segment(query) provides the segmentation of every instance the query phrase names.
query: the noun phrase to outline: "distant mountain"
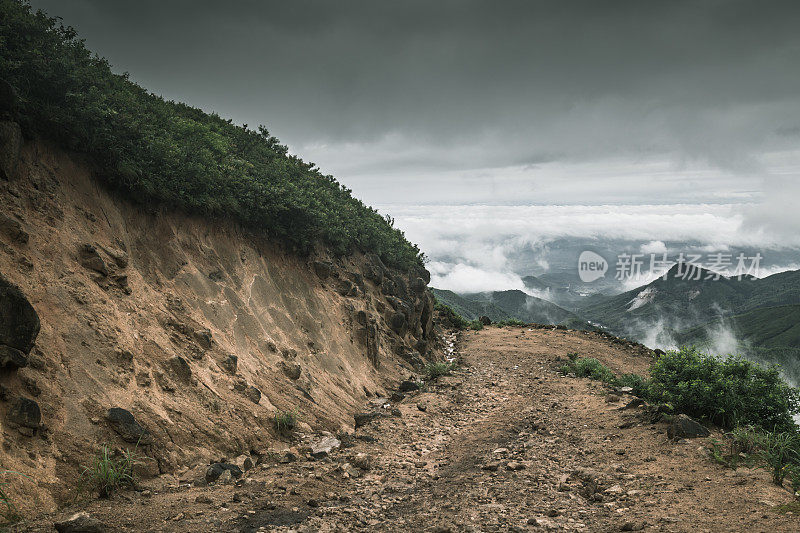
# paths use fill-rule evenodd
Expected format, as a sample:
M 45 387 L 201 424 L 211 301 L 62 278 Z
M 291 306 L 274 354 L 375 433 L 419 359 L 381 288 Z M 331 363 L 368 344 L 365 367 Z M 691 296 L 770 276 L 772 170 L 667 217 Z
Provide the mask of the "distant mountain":
M 457 313 L 468 320 L 475 320 L 482 316 L 487 316 L 493 321 L 498 321 L 515 318 L 493 304 L 482 300 L 476 301 L 448 290 L 431 288 L 431 290 L 438 301 L 450 307 Z
M 800 271 L 785 272 L 761 279 L 748 276 L 741 279 L 721 277 L 714 279 L 716 273 L 697 267 L 677 263 L 666 275 L 645 286 L 611 297 L 597 295 L 586 299 L 579 311 L 582 316 L 618 334 L 634 337 L 639 340 L 657 343 L 661 340 L 682 338 L 681 333 L 726 318 L 744 314 L 759 309 L 787 305 L 800 304 Z M 759 317 L 770 317 L 779 311 L 764 311 Z
M 448 305 L 465 318 L 472 320 L 484 315 L 495 321 L 513 318 L 527 322 L 554 324 L 585 325 L 585 321 L 581 320 L 577 315 L 550 302 L 527 294 L 518 290 L 512 290 L 476 293 L 470 294 L 457 294 L 447 290 L 432 289 L 436 299 Z
M 716 320 L 680 333 L 675 338 L 681 344 L 694 344 L 702 347 L 711 345 L 720 332 L 730 330 L 739 342 L 759 349 L 790 348 L 800 350 L 800 304 L 772 307 L 758 308 L 745 313 Z
M 800 380 L 800 304 L 758 308 L 744 313 L 716 320 L 676 334 L 675 339 L 679 345 L 694 345 L 709 352 L 722 354 L 733 353 L 769 363 L 778 363 L 783 366 L 786 374 L 796 385 Z

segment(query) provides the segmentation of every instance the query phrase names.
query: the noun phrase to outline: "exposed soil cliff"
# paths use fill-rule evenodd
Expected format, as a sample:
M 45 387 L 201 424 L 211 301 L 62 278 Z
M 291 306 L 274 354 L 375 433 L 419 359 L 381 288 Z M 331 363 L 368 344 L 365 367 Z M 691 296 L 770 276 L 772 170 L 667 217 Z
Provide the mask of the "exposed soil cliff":
M 73 492 L 82 464 L 87 464 L 103 442 L 115 446 L 136 444 L 148 460 L 140 467 L 144 476 L 175 472 L 246 453 L 262 454 L 281 438 L 272 427 L 275 412 L 296 410 L 305 429 L 347 431 L 353 427 L 353 414 L 367 397 L 381 393 L 429 356 L 434 344 L 432 305 L 424 269 L 405 274 L 387 268 L 374 256 L 360 255 L 342 259 L 298 257 L 236 224 L 126 202 L 100 187 L 88 162 L 41 142 L 21 140 L 13 124 L 3 123 L 0 192 L 0 276 L 27 298 L 41 323 L 38 335 L 28 332 L 36 344 L 15 349 L 0 376 L 3 418 L 1 459 L 3 467 L 30 477 L 8 476 L 10 489 L 26 514 L 52 510 Z M 40 408 L 38 425 L 32 412 L 27 425 L 14 418 L 14 410 L 31 406 L 30 400 Z

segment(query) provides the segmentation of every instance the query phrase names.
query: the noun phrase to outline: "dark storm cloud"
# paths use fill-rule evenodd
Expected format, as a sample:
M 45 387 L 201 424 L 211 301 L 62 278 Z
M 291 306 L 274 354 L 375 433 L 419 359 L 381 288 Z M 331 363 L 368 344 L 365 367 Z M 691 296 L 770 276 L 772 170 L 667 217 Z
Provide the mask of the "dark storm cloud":
M 597 238 L 605 234 L 653 243 L 674 238 L 722 247 L 737 244 L 800 248 L 800 144 L 800 2 L 692 0 L 568 1 L 383 0 L 347 1 L 188 1 L 32 0 L 34 4 L 74 25 L 92 48 L 149 90 L 254 126 L 262 123 L 294 151 L 337 177 L 363 199 L 397 216 L 398 225 L 429 254 L 436 284 L 453 288 L 515 287 L 522 283 L 512 267 L 530 243 L 545 243 L 555 238 Z M 571 204 L 540 208 L 531 204 Z
M 798 139 L 789 133 L 799 128 L 800 63 L 800 3 L 715 1 L 545 2 L 448 1 L 402 2 L 191 2 L 79 0 L 38 0 L 34 3 L 77 27 L 90 46 L 152 90 L 214 110 L 244 123 L 263 123 L 292 144 L 361 142 L 392 133 L 433 142 L 443 150 L 460 142 L 489 143 L 506 165 L 603 153 L 682 151 L 687 155 L 725 160 L 745 144 L 755 151 Z

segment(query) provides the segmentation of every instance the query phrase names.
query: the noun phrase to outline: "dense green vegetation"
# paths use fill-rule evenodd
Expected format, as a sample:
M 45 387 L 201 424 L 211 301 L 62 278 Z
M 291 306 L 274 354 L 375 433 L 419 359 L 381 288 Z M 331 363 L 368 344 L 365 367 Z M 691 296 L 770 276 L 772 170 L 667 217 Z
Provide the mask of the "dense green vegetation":
M 72 28 L 62 26 L 57 19 L 33 10 L 21 0 L 0 0 L 0 78 L 10 83 L 17 95 L 13 113 L 26 135 L 48 139 L 65 148 L 90 155 L 99 168 L 99 177 L 134 201 L 160 203 L 196 213 L 234 219 L 259 232 L 263 232 L 300 252 L 308 252 L 319 241 L 339 255 L 358 249 L 375 252 L 389 265 L 407 269 L 423 261 L 417 247 L 408 242 L 389 217 L 385 218 L 355 198 L 333 178 L 293 155 L 261 126 L 255 131 L 192 107 L 155 96 L 123 75 L 113 74 L 107 61 L 89 52 Z
M 562 372 L 600 380 L 615 386 L 631 386 L 637 395 L 652 403 L 669 405 L 672 410 L 714 423 L 727 429 L 748 425 L 771 431 L 798 431 L 792 417 L 800 412 L 800 392 L 782 381 L 777 367 L 765 367 L 744 359 L 733 357 L 722 359 L 701 352 L 694 348 L 684 348 L 663 354 L 651 367 L 649 380 L 633 375 L 617 376 L 595 358 L 580 358 L 575 354 L 570 354 L 569 361 L 561 368 Z

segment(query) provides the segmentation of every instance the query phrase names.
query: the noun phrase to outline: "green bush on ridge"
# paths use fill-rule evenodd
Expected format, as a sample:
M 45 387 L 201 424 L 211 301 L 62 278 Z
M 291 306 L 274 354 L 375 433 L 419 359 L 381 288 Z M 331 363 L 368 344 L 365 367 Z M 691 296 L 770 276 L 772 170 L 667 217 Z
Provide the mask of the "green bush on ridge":
M 800 397 L 798 390 L 783 382 L 777 367 L 767 367 L 733 356 L 722 359 L 703 353 L 691 347 L 666 352 L 651 367 L 649 380 L 634 374 L 617 375 L 594 358 L 579 358 L 577 354 L 569 354 L 569 361 L 561 367 L 562 373 L 573 373 L 579 377 L 589 377 L 616 386 L 630 386 L 635 394 L 652 403 L 669 404 L 675 411 L 708 421 L 730 430 L 738 426 L 750 425 L 772 431 L 798 431 L 792 416 L 800 412 Z
M 89 52 L 73 30 L 20 0 L 0 0 L 0 79 L 7 81 L 17 94 L 13 114 L 26 136 L 46 138 L 69 150 L 88 154 L 99 168 L 98 177 L 130 199 L 139 202 L 157 202 L 198 214 L 234 218 L 255 231 L 263 232 L 301 253 L 309 252 L 318 241 L 340 256 L 357 249 L 376 252 L 388 265 L 406 269 L 422 264 L 423 256 L 415 245 L 409 243 L 390 217 L 385 217 L 355 198 L 331 176 L 322 174 L 315 166 L 292 155 L 262 126 L 255 131 L 181 103 L 164 100 L 129 80 L 127 74 L 113 74 L 107 61 Z

